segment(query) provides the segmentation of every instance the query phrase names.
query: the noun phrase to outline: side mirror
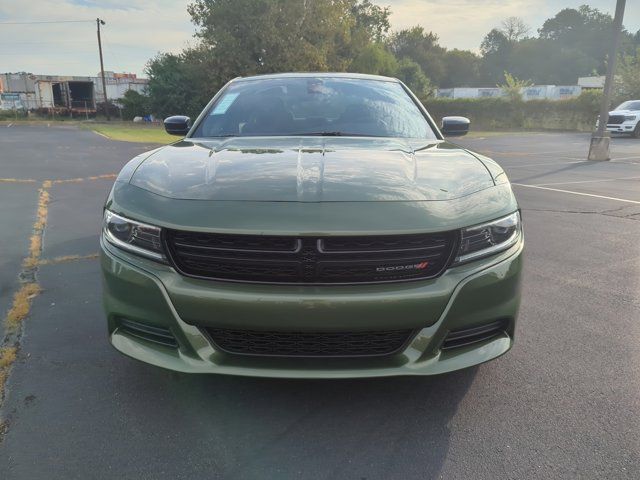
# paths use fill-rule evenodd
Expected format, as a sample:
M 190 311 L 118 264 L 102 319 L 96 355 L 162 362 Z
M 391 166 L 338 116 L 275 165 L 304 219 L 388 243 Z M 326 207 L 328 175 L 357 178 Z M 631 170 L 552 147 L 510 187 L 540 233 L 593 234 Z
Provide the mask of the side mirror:
M 466 117 L 456 116 L 447 116 L 442 119 L 442 124 L 441 129 L 442 133 L 446 136 L 461 136 L 466 135 L 469 131 L 471 121 Z
M 172 135 L 185 136 L 189 131 L 191 126 L 191 122 L 190 117 L 178 115 L 169 117 L 164 120 L 164 125 L 166 132 Z

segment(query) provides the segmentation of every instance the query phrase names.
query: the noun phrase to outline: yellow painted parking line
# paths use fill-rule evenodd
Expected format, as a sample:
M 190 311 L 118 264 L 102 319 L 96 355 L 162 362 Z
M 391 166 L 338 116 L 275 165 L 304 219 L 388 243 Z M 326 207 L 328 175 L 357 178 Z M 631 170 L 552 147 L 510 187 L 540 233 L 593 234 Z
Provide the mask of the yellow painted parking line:
M 50 259 L 46 259 L 40 260 L 38 264 L 39 266 L 48 265 L 55 265 L 75 261 L 83 260 L 98 259 L 98 253 L 93 253 L 86 255 L 68 255 L 56 257 Z
M 110 174 L 105 174 L 97 175 L 86 177 L 81 177 L 66 179 L 49 179 L 43 182 L 50 182 L 50 184 L 78 183 L 86 181 L 107 180 L 118 178 L 116 173 L 112 173 Z M 20 178 L 0 178 L 0 183 L 37 183 L 38 180 L 27 178 L 22 179 Z
M 0 183 L 36 183 L 36 179 L 26 179 L 6 178 L 0 178 Z
M 100 175 L 86 177 L 82 177 L 67 179 L 61 179 L 53 180 L 52 183 L 55 184 L 74 183 L 78 183 L 86 181 L 93 181 L 105 179 L 115 179 L 117 176 L 117 174 L 104 174 Z
M 517 183 L 512 183 L 512 185 L 520 187 L 539 189 L 544 190 L 563 193 L 576 195 L 580 196 L 584 196 L 609 200 L 622 202 L 640 205 L 640 201 L 633 200 L 615 197 L 606 196 L 573 191 L 542 186 L 536 185 L 521 184 Z

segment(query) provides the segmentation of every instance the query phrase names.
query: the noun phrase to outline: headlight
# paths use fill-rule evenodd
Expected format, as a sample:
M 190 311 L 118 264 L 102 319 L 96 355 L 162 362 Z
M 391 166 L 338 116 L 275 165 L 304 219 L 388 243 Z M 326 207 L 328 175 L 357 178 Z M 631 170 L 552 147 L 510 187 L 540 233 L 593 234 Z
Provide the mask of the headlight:
M 455 261 L 456 264 L 465 262 L 492 255 L 505 250 L 514 245 L 518 240 L 521 234 L 521 220 L 519 212 L 515 212 L 507 216 L 494 221 L 463 229 L 461 233 L 461 241 L 457 257 Z
M 624 121 L 634 121 L 636 120 L 636 116 L 634 115 L 627 115 L 629 116 L 624 116 Z
M 104 213 L 103 232 L 104 238 L 113 245 L 127 251 L 156 260 L 165 261 L 161 240 L 161 228 L 139 222 L 120 216 L 106 209 Z

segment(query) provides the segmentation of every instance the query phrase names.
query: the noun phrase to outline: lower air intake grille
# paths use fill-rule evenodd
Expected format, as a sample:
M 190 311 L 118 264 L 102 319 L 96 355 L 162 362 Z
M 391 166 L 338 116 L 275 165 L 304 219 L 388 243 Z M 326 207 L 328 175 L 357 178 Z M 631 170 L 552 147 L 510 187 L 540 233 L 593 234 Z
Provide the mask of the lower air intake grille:
M 456 330 L 450 332 L 445 339 L 441 347 L 442 350 L 457 348 L 484 341 L 503 334 L 508 323 L 502 319 L 491 323 L 471 328 Z
M 206 330 L 214 344 L 227 353 L 262 356 L 311 357 L 346 357 L 390 355 L 399 352 L 408 341 L 413 331 L 407 330 L 352 332 L 289 332 L 242 330 L 207 328 Z
M 177 341 L 169 329 L 149 325 L 126 319 L 122 319 L 119 330 L 137 338 L 143 339 L 155 343 L 176 348 L 178 347 Z

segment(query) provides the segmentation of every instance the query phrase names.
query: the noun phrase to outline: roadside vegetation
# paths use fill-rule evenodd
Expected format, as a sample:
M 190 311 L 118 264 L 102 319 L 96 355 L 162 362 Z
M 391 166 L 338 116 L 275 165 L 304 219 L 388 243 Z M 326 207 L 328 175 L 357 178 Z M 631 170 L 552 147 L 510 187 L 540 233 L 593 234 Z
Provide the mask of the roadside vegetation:
M 161 53 L 148 62 L 146 72 L 150 80 L 147 97 L 131 92 L 121 101 L 125 118 L 153 114 L 161 118 L 176 114 L 186 114 L 195 117 L 218 89 L 233 77 L 287 71 L 348 71 L 395 76 L 404 81 L 436 115 L 455 114 L 469 116 L 474 122 L 473 129 L 549 129 L 582 130 L 592 128 L 597 114 L 597 94 L 588 93 L 578 98 L 554 102 L 545 100 L 523 102 L 518 92 L 521 87 L 531 84 L 575 85 L 579 76 L 604 74 L 612 22 L 611 16 L 587 5 L 563 9 L 546 21 L 536 33 L 518 17 L 507 18 L 487 33 L 480 46 L 480 53 L 441 47 L 437 34 L 420 25 L 395 31 L 390 30 L 391 8 L 377 6 L 369 0 L 317 0 L 310 2 L 291 0 L 195 0 L 187 7 L 196 28 L 195 42 L 180 53 Z M 634 33 L 624 30 L 621 43 L 616 104 L 622 98 L 640 97 L 640 32 Z M 503 87 L 506 95 L 501 99 L 443 100 L 433 99 L 434 88 L 497 86 Z
M 177 141 L 178 137 L 167 134 L 161 125 L 140 125 L 129 122 L 111 122 L 107 123 L 83 124 L 83 127 L 94 131 L 111 139 L 115 140 L 131 142 L 167 144 Z
M 161 53 L 149 60 L 145 70 L 150 80 L 146 96 L 129 90 L 115 110 L 125 120 L 152 115 L 160 119 L 177 114 L 185 114 L 195 118 L 207 102 L 227 82 L 234 77 L 288 71 L 348 71 L 398 77 L 409 86 L 437 119 L 446 115 L 462 115 L 472 119 L 472 130 L 568 130 L 587 131 L 593 129 L 599 108 L 599 93 L 585 90 L 580 97 L 556 101 L 546 100 L 522 101 L 521 89 L 530 85 L 575 85 L 578 77 L 605 74 L 612 16 L 587 5 L 562 9 L 534 32 L 518 17 L 507 18 L 486 34 L 477 53 L 468 50 L 448 49 L 440 45 L 438 35 L 420 25 L 392 32 L 390 25 L 391 7 L 381 7 L 368 0 L 316 0 L 309 2 L 289 0 L 194 0 L 187 8 L 196 29 L 194 43 L 179 53 Z M 634 33 L 623 30 L 612 107 L 627 99 L 640 98 L 640 31 Z M 168 143 L 174 140 L 157 126 L 115 122 L 103 125 L 97 123 L 88 127 L 115 140 Z M 505 96 L 498 98 L 456 99 L 434 98 L 434 88 L 489 87 L 502 87 Z M 15 112 L 0 112 L 0 122 L 34 120 Z M 47 121 L 83 121 L 57 116 Z
M 472 130 L 502 131 L 525 130 L 543 131 L 548 130 L 579 131 L 589 131 L 593 130 L 598 113 L 602 93 L 595 91 L 585 91 L 578 97 L 560 100 L 533 100 L 525 101 L 517 97 L 462 99 L 427 98 L 422 101 L 438 123 L 444 115 L 459 115 L 468 117 L 472 122 Z
M 7 126 L 13 124 L 47 125 L 51 126 L 61 125 L 89 130 L 114 140 L 131 142 L 146 143 L 168 144 L 177 141 L 178 137 L 167 134 L 160 123 L 134 123 L 130 121 L 113 120 L 108 122 L 104 119 L 79 120 L 67 117 L 57 117 L 53 118 L 21 113 L 8 115 L 4 112 L 0 112 L 0 126 Z

